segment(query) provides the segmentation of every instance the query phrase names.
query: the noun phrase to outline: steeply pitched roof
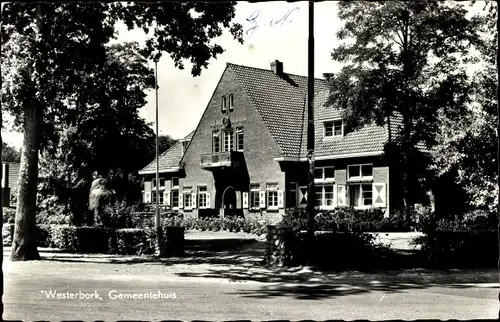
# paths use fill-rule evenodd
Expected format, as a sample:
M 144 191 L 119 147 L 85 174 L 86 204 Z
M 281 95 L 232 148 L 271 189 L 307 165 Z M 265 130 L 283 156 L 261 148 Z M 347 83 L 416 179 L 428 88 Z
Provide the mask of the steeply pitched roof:
M 233 71 L 240 84 L 247 94 L 262 118 L 265 124 L 281 150 L 282 155 L 287 156 L 297 156 L 300 148 L 300 142 L 302 138 L 302 129 L 304 113 L 304 108 L 307 104 L 306 98 L 308 77 L 290 74 L 286 74 L 286 65 L 283 77 L 278 76 L 270 70 L 244 66 L 227 63 L 228 67 Z M 327 82 L 323 79 L 315 79 L 315 92 L 328 89 Z
M 194 134 L 194 130 L 185 137 L 172 146 L 166 151 L 159 155 L 159 170 L 165 170 L 177 167 L 179 166 L 179 163 L 182 157 L 183 149 L 181 141 L 190 140 Z M 156 170 L 156 158 L 140 171 L 141 172 L 147 172 Z

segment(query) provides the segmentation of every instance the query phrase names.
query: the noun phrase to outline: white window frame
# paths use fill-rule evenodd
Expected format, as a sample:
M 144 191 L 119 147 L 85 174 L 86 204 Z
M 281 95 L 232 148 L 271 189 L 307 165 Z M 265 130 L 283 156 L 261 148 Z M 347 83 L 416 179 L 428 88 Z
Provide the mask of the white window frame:
M 277 183 L 268 183 L 267 182 L 266 187 L 267 208 L 267 209 L 272 210 L 277 210 L 279 209 L 278 196 L 279 184 Z
M 171 189 L 178 189 L 179 187 L 179 178 L 177 177 L 172 177 L 171 182 Z M 174 185 L 174 179 L 177 179 L 177 185 Z
M 364 164 L 360 164 L 348 165 L 347 168 L 347 180 L 350 181 L 369 180 L 373 180 L 373 174 L 374 168 L 372 163 L 366 163 Z M 363 176 L 362 173 L 362 166 L 365 166 L 368 165 L 372 167 L 372 175 L 370 176 Z M 359 176 L 351 177 L 350 172 L 352 167 L 359 167 Z
M 350 189 L 353 187 L 359 187 L 360 191 L 358 198 L 358 206 L 354 206 L 355 209 L 368 209 L 374 207 L 373 200 L 373 187 L 372 183 L 360 183 L 356 184 L 351 184 L 347 187 Z M 364 195 L 363 186 L 370 186 L 371 192 L 371 203 L 370 205 L 364 205 L 364 199 L 365 201 Z M 350 191 L 349 189 L 349 206 L 353 205 L 353 203 L 350 197 Z
M 249 209 L 253 210 L 257 210 L 260 209 L 260 202 L 259 198 L 260 188 L 260 184 L 250 184 L 249 195 Z M 256 197 L 256 199 L 253 198 L 254 194 Z M 255 200 L 255 204 L 254 202 Z
M 236 150 L 239 151 L 243 151 L 244 149 L 244 131 L 243 127 L 237 127 L 236 130 Z M 240 146 L 240 137 L 242 142 L 242 145 L 240 149 Z
M 324 138 L 332 138 L 343 137 L 344 135 L 344 123 L 343 119 L 331 119 L 333 120 L 329 120 L 323 121 L 323 134 Z M 341 134 L 335 134 L 335 123 L 337 122 L 341 122 Z M 331 135 L 327 135 L 327 124 L 328 124 L 331 123 L 332 130 L 331 131 Z
M 234 144 L 234 134 L 232 130 L 222 132 L 224 133 L 223 136 L 224 140 L 223 144 L 224 152 L 228 152 L 233 150 Z M 229 140 L 226 148 L 226 139 L 228 139 Z
M 212 133 L 212 145 L 213 153 L 218 153 L 221 151 L 221 147 L 220 132 L 219 130 L 214 130 Z M 215 143 L 217 138 L 217 146 Z
M 233 94 L 229 94 L 228 97 L 228 108 L 230 112 L 234 110 L 234 96 Z
M 315 167 L 315 171 L 319 169 L 321 169 L 322 173 L 322 178 L 315 178 L 314 181 L 318 183 L 329 182 L 335 182 L 335 167 L 331 166 L 326 166 L 322 167 Z M 326 169 L 333 169 L 334 173 L 334 177 L 332 178 L 326 178 Z
M 321 187 L 321 202 L 319 206 L 320 210 L 330 210 L 335 208 L 336 206 L 335 197 L 336 199 L 336 185 L 332 182 L 322 182 L 321 184 L 315 185 L 316 188 Z M 331 187 L 332 189 L 332 196 L 331 201 L 332 199 L 332 205 L 326 205 L 326 187 Z M 318 200 L 317 196 L 315 190 L 315 196 L 316 200 Z
M 221 98 L 221 110 L 224 114 L 227 110 L 227 98 L 224 94 Z
M 203 185 L 199 186 L 198 187 L 198 205 L 199 209 L 206 209 L 208 208 L 208 204 L 207 200 L 208 196 L 208 190 L 207 186 Z M 202 199 L 204 199 L 204 202 L 202 202 Z
M 171 206 L 172 210 L 178 210 L 179 208 L 179 193 L 180 193 L 178 188 L 177 188 L 170 190 Z M 174 193 L 177 193 L 177 206 L 174 206 Z
M 153 204 L 156 204 L 156 189 L 151 191 L 151 199 Z M 159 205 L 164 205 L 164 195 L 162 190 L 159 194 Z
M 159 190 L 164 190 L 166 186 L 166 182 L 165 178 L 159 178 L 160 186 L 159 185 Z M 152 187 L 152 191 L 154 189 L 156 189 L 156 178 L 152 179 L 151 183 Z
M 192 187 L 183 187 L 183 192 L 182 190 L 183 196 L 183 208 L 186 210 L 192 210 L 193 208 L 193 204 L 192 191 L 193 193 Z

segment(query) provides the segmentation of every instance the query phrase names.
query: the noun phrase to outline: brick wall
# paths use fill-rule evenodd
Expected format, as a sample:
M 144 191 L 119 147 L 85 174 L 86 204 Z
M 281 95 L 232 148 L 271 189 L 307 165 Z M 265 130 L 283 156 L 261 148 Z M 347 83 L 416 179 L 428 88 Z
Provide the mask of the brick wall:
M 248 210 L 242 210 L 242 191 L 248 191 L 250 183 L 261 184 L 261 189 L 265 189 L 265 182 L 277 182 L 281 190 L 285 188 L 285 174 L 281 171 L 279 163 L 273 160 L 273 156 L 279 155 L 279 148 L 269 132 L 262 119 L 237 81 L 231 69 L 226 69 L 219 82 L 197 127 L 190 144 L 187 149 L 183 159 L 186 175 L 180 179 L 180 186 L 190 186 L 194 188 L 202 184 L 206 185 L 211 198 L 211 208 L 219 208 L 222 197 L 222 192 L 226 186 L 234 186 L 236 193 L 236 208 L 241 210 L 244 214 L 248 214 Z M 244 132 L 244 149 L 243 153 L 244 159 L 242 165 L 236 171 L 217 169 L 213 171 L 206 170 L 201 167 L 201 154 L 212 153 L 212 130 L 222 128 L 221 119 L 227 115 L 231 121 L 231 126 L 234 130 L 239 126 L 243 126 Z M 221 95 L 234 94 L 234 111 L 223 114 L 221 110 Z M 198 214 L 198 209 L 191 211 L 194 215 Z M 225 144 L 221 136 L 221 147 Z M 236 136 L 234 132 L 234 144 L 236 145 Z M 268 211 L 263 211 L 263 215 L 267 215 Z

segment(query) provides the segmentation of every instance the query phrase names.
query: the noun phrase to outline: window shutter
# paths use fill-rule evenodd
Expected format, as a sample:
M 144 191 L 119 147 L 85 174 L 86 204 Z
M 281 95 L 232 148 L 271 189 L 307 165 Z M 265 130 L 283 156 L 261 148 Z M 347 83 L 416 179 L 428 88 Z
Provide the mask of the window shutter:
M 197 197 L 196 193 L 192 193 L 192 208 L 196 208 L 197 206 L 197 202 L 196 197 Z
M 211 198 L 210 193 L 207 192 L 206 195 L 206 208 L 211 208 Z
M 248 192 L 243 192 L 242 195 L 242 199 L 243 207 L 244 209 L 248 209 Z
M 301 205 L 307 205 L 307 186 L 300 186 L 299 189 L 298 194 L 299 192 L 299 197 L 298 204 Z
M 264 191 L 259 191 L 259 204 L 260 208 L 266 208 L 266 192 Z
M 278 207 L 280 208 L 284 208 L 284 198 L 283 191 L 279 190 L 278 193 Z
M 387 207 L 386 183 L 373 183 L 373 187 L 372 185 L 373 191 L 373 206 L 376 207 Z
M 144 197 L 144 202 L 147 203 L 151 203 L 151 192 L 145 192 Z
M 170 201 L 170 191 L 164 191 L 164 205 L 167 205 L 165 206 L 170 207 L 171 202 Z
M 337 185 L 333 185 L 333 205 L 334 207 L 338 207 L 338 196 Z
M 179 208 L 182 209 L 183 207 L 183 193 L 179 192 Z
M 338 206 L 345 206 L 347 205 L 346 200 L 346 186 L 344 185 L 337 185 L 338 204 Z

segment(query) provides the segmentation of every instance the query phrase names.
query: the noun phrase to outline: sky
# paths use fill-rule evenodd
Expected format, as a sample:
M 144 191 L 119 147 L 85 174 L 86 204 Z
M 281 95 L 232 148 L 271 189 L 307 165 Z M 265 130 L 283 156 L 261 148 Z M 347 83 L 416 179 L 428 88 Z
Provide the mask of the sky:
M 214 40 L 226 50 L 216 60 L 212 59 L 207 69 L 203 70 L 201 76 L 195 77 L 191 75 L 191 65 L 187 63 L 184 70 L 176 69 L 168 54 L 163 56 L 158 63 L 159 129 L 160 134 L 167 134 L 176 139 L 182 138 L 195 129 L 228 62 L 232 63 L 260 68 L 270 68 L 271 61 L 280 60 L 286 73 L 307 75 L 308 11 L 308 3 L 304 1 L 290 3 L 283 1 L 252 3 L 240 1 L 236 6 L 236 13 L 234 21 L 242 24 L 244 32 L 244 44 L 239 44 L 228 32 Z M 315 3 L 315 23 L 314 27 L 315 47 L 315 77 L 321 77 L 324 72 L 338 72 L 341 66 L 331 59 L 331 51 L 338 43 L 335 35 L 340 25 L 337 15 L 336 1 Z M 142 44 L 147 36 L 140 30 L 128 31 L 124 25 L 120 25 L 118 41 L 137 41 Z M 140 110 L 140 116 L 153 124 L 155 120 L 155 92 L 150 90 L 147 97 L 148 104 Z M 12 132 L 2 131 L 2 137 L 4 141 L 19 148 L 22 144 L 22 134 Z M 151 68 L 155 63 L 151 62 Z

